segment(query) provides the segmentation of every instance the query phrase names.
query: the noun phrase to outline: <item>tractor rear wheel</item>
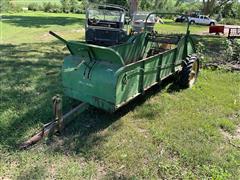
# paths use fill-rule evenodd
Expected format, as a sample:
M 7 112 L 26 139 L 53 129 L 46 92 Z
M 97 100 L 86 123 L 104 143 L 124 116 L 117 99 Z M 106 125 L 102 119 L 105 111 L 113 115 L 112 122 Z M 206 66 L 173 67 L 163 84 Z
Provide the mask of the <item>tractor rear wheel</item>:
M 182 70 L 180 73 L 179 81 L 179 85 L 183 88 L 191 88 L 194 84 L 196 82 L 199 72 L 200 64 L 199 60 L 196 55 L 192 55 L 190 56 L 189 56 L 183 61 Z

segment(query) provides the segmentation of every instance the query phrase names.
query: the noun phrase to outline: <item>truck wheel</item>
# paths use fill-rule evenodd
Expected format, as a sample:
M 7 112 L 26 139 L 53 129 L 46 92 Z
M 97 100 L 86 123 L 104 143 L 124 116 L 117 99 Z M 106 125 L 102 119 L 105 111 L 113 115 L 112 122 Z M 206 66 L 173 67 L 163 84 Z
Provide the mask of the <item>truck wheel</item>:
M 190 24 L 195 24 L 195 21 L 190 21 Z
M 212 22 L 208 25 L 210 26 L 214 26 L 215 24 L 216 23 Z
M 179 82 L 180 87 L 183 88 L 191 88 L 193 86 L 197 79 L 199 72 L 200 63 L 199 60 L 196 55 L 192 55 L 190 56 L 189 56 L 183 61 L 182 70 L 180 73 Z

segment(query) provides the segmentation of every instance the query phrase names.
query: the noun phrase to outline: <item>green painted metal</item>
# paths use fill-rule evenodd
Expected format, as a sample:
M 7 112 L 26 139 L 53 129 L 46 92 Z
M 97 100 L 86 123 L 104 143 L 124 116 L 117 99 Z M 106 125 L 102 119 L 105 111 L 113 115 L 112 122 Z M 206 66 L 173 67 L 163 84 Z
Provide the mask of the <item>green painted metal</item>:
M 173 49 L 167 50 L 163 52 L 159 52 L 152 55 L 148 55 L 153 44 L 149 33 L 145 32 L 136 35 L 132 35 L 127 38 L 125 43 L 108 47 L 88 44 L 81 42 L 61 40 L 66 44 L 71 54 L 65 58 L 62 70 L 62 80 L 65 94 L 70 97 L 84 102 L 101 109 L 112 112 L 122 106 L 154 85 L 161 82 L 165 78 L 181 70 L 182 61 L 186 58 L 187 55 L 195 53 L 195 48 L 189 31 L 187 28 L 187 33 L 181 37 Z

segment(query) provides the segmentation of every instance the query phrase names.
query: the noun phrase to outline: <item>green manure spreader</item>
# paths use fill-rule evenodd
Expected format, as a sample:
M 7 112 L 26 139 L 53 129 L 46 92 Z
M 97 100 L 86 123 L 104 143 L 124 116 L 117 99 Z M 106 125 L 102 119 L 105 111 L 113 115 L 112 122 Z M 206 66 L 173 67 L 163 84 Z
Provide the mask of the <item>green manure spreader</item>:
M 113 112 L 139 95 L 144 93 L 148 89 L 156 84 L 160 84 L 162 80 L 176 73 L 180 86 L 184 88 L 190 87 L 195 83 L 199 70 L 199 61 L 195 53 L 196 52 L 193 41 L 190 35 L 189 26 L 188 22 L 185 34 L 160 34 L 154 31 L 150 32 L 146 31 L 148 23 L 145 23 L 144 31 L 127 33 L 124 28 L 126 12 L 124 8 L 113 6 L 101 5 L 96 8 L 88 8 L 86 15 L 85 36 L 86 40 L 84 42 L 76 41 L 67 41 L 50 31 L 51 34 L 66 44 L 71 55 L 65 57 L 62 69 L 62 82 L 64 89 L 64 94 L 83 103 L 65 115 L 61 115 L 61 100 L 57 97 L 54 98 L 54 110 L 55 116 L 53 121 L 45 126 L 42 131 L 26 142 L 22 147 L 32 144 L 48 133 L 53 129 L 60 130 L 69 115 L 78 111 L 82 111 L 90 105 L 104 110 L 109 112 Z M 145 22 L 148 22 L 148 18 L 153 14 L 161 16 L 166 14 L 160 13 L 151 13 L 146 17 Z M 166 15 L 174 15 L 170 13 Z

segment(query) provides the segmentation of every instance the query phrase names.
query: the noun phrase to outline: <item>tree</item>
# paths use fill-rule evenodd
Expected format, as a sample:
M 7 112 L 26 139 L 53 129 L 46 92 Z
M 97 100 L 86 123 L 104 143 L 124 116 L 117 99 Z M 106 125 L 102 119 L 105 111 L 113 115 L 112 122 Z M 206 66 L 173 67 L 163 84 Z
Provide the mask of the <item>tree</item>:
M 212 9 L 215 7 L 216 1 L 217 0 L 203 0 L 203 13 L 206 15 L 210 14 Z
M 176 9 L 175 7 L 177 0 L 160 0 L 162 1 L 158 0 L 140 0 L 139 3 L 139 7 L 143 10 L 151 10 L 164 12 L 165 11 L 172 12 Z
M 197 0 L 176 0 L 176 6 L 178 6 L 184 3 L 195 3 L 199 1 Z
M 231 3 L 234 1 L 232 0 L 204 0 L 202 1 L 203 3 L 203 13 L 206 15 L 211 15 L 218 10 L 221 10 L 223 6 L 224 6 L 229 3 Z
M 9 0 L 0 0 L 0 13 L 5 12 L 11 9 L 12 6 Z
M 131 17 L 134 13 L 135 12 L 138 10 L 138 0 L 129 0 L 130 11 L 130 15 Z

